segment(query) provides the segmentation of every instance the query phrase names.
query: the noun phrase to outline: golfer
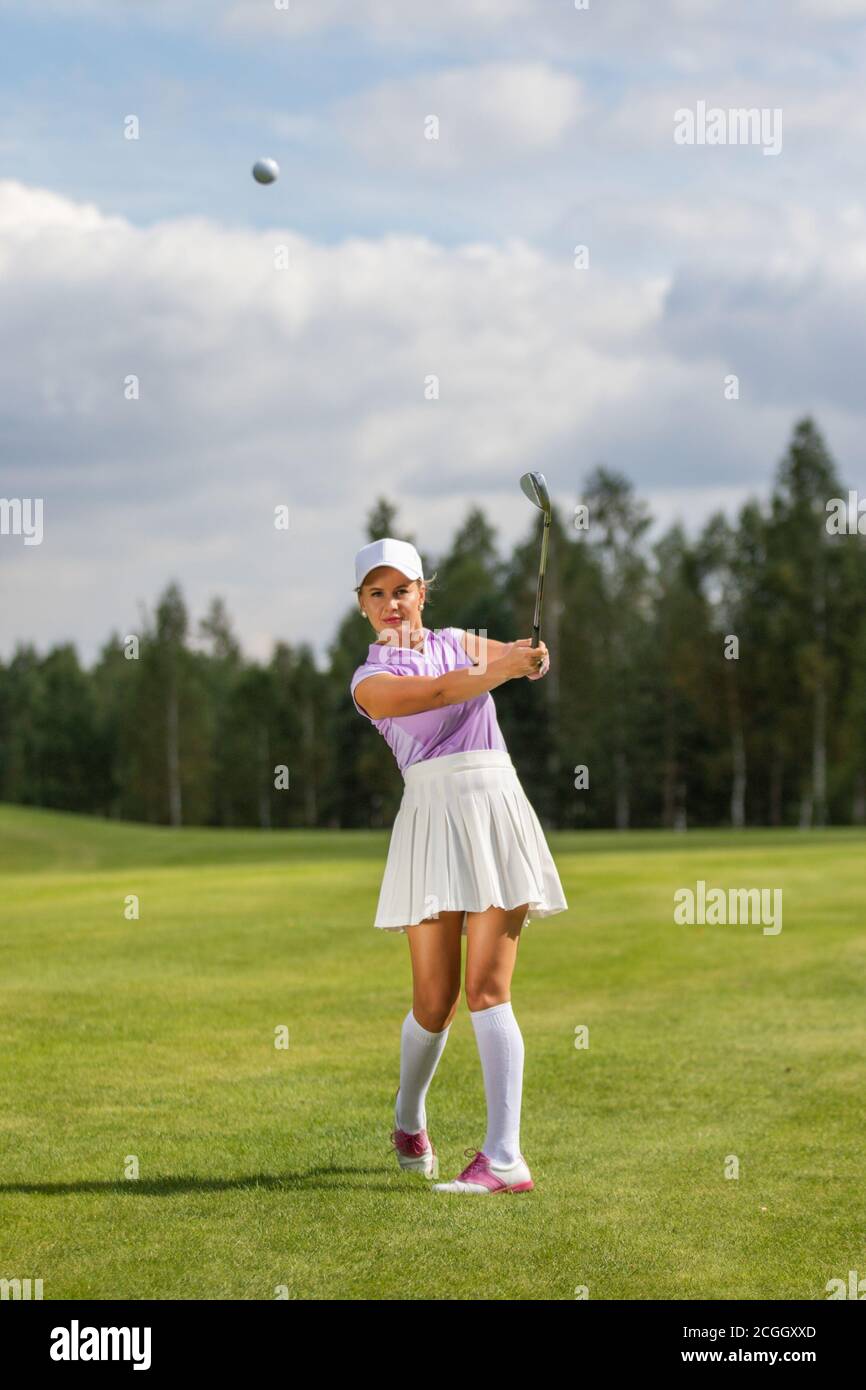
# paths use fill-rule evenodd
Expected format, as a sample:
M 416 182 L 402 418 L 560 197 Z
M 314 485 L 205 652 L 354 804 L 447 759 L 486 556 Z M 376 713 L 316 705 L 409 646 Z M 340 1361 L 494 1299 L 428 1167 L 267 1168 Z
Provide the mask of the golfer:
M 354 560 L 359 607 L 377 635 L 363 664 L 354 671 L 349 688 L 357 710 L 374 724 L 393 752 L 404 779 L 404 792 L 392 831 L 374 927 L 407 933 L 413 974 L 413 1005 L 402 1024 L 400 1074 L 391 1139 L 401 1168 L 438 1177 L 435 1150 L 427 1134 L 426 1096 L 460 998 L 461 936 L 467 936 L 466 993 L 482 1066 L 487 1107 L 487 1130 L 482 1150 L 465 1149 L 471 1163 L 452 1181 L 434 1184 L 433 1191 L 452 1193 L 522 1192 L 535 1185 L 519 1146 L 524 1046 L 509 995 L 521 929 L 529 919 L 565 911 L 568 905 L 540 823 L 523 790 L 499 727 L 490 690 L 514 678 L 539 679 L 550 667 L 545 644 L 532 648 L 530 637 L 506 645 L 454 628 L 431 631 L 421 623 L 427 588 L 418 551 L 405 541 L 385 537 L 361 548 Z

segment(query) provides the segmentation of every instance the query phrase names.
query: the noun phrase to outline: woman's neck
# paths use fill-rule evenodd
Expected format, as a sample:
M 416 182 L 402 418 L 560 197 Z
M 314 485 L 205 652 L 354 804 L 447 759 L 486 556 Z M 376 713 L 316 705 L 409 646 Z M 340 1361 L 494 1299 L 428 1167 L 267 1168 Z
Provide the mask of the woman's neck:
M 422 649 L 426 640 L 426 630 L 423 626 L 410 629 L 409 634 L 409 649 Z M 376 645 L 385 645 L 389 640 L 390 634 L 377 640 Z M 401 647 L 405 645 L 402 641 L 393 645 Z

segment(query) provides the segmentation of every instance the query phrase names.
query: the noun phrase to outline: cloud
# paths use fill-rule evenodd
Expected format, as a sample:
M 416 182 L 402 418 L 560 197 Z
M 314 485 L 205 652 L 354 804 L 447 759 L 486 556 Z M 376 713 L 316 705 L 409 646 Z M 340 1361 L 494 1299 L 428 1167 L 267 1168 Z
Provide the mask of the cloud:
M 336 106 L 333 116 L 335 126 L 371 167 L 414 169 L 436 176 L 444 171 L 490 167 L 491 163 L 513 167 L 515 163 L 556 149 L 576 124 L 585 107 L 581 85 L 572 75 L 556 71 L 544 63 L 490 63 L 384 83 Z M 431 116 L 438 124 L 438 136 L 431 139 L 426 134 Z
M 779 53 L 792 52 L 813 33 L 842 32 L 855 20 L 866 16 L 866 0 L 791 0 L 780 28 L 778 11 L 772 6 L 756 7 L 754 0 L 657 0 L 649 7 L 644 0 L 619 0 L 615 5 L 593 0 L 582 11 L 570 0 L 540 6 L 536 0 L 437 0 L 436 4 L 409 5 L 401 0 L 295 0 L 159 0 L 53 0 L 39 0 L 39 16 L 62 15 L 64 19 L 96 20 L 127 30 L 131 23 L 228 39 L 284 40 L 289 44 L 318 35 L 341 32 L 406 49 L 457 39 L 488 46 L 494 40 L 500 52 L 525 53 L 528 43 L 537 54 L 562 60 L 589 52 L 645 65 L 648 54 L 664 53 L 670 46 L 696 44 L 695 55 L 711 40 L 721 64 L 734 45 L 766 56 L 766 41 L 771 38 Z M 22 10 L 21 0 L 0 0 L 0 12 Z
M 175 219 L 143 229 L 42 189 L 0 182 L 0 278 L 5 303 L 0 338 L 5 367 L 0 397 L 5 439 L 4 495 L 44 498 L 46 536 L 41 547 L 24 547 L 12 536 L 0 541 L 5 576 L 23 598 L 4 612 L 6 653 L 17 638 L 46 643 L 74 632 L 90 657 L 112 626 L 134 623 L 140 599 L 151 602 L 171 574 L 178 575 L 201 610 L 212 591 L 227 595 L 242 631 L 305 638 L 322 648 L 345 605 L 353 551 L 363 541 L 366 513 L 382 492 L 406 504 L 406 526 L 440 515 L 443 545 L 472 499 L 496 499 L 526 466 L 574 435 L 592 413 L 632 401 L 643 368 L 633 347 L 659 312 L 660 286 L 627 290 L 553 264 L 521 242 L 445 250 L 424 238 L 391 236 L 322 247 L 283 228 L 261 233 L 227 229 L 204 219 Z M 290 509 L 290 533 L 274 532 L 273 508 L 284 502 Z M 440 377 L 440 400 L 424 400 L 424 382 L 431 373 Z M 124 384 L 132 374 L 140 381 L 140 399 L 125 400 Z M 274 248 L 288 246 L 289 270 L 274 269 Z
M 349 33 L 375 44 L 409 51 L 461 42 L 473 56 L 494 50 L 503 57 L 528 53 L 555 62 L 598 60 L 609 66 L 616 62 L 632 68 L 643 80 L 648 80 L 647 60 L 698 65 L 729 72 L 731 60 L 757 59 L 782 65 L 809 49 L 811 38 L 845 31 L 852 21 L 866 15 L 866 0 L 794 0 L 781 27 L 777 8 L 756 6 L 753 0 L 657 0 L 650 6 L 643 0 L 619 0 L 615 5 L 593 0 L 582 10 L 571 0 L 539 5 L 537 0 L 439 0 L 435 5 L 407 5 L 405 0 L 335 0 L 286 0 L 285 9 L 263 0 L 217 0 L 209 7 L 216 30 L 229 37 L 292 43 L 319 35 Z M 159 0 L 170 9 L 170 0 Z
M 227 32 L 296 37 L 320 31 L 350 28 L 368 32 L 375 37 L 411 43 L 416 38 L 451 31 L 465 31 L 478 28 L 489 31 L 515 20 L 529 17 L 528 0 L 437 0 L 435 6 L 407 5 L 404 0 L 356 0 L 348 8 L 344 0 L 272 0 L 271 4 L 256 0 L 224 0 L 220 15 L 220 26 Z
M 425 237 L 394 234 L 322 245 L 287 228 L 247 232 L 203 218 L 175 218 L 143 229 L 51 191 L 0 181 L 0 287 L 5 496 L 44 497 L 46 538 L 38 548 L 0 537 L 0 566 L 20 600 L 5 607 L 2 640 L 7 656 L 16 638 L 46 643 L 74 634 L 90 657 L 111 628 L 134 625 L 140 599 L 151 603 L 169 577 L 179 577 L 197 613 L 215 591 L 225 596 L 248 643 L 262 656 L 263 633 L 325 648 L 350 598 L 351 560 L 376 497 L 389 496 L 428 552 L 446 545 L 471 502 L 485 505 L 507 544 L 526 528 L 515 480 L 530 465 L 543 470 L 566 511 L 592 464 L 605 460 L 666 497 L 686 487 L 689 517 L 696 518 L 695 489 L 754 486 L 769 473 L 796 415 L 808 404 L 853 447 L 862 432 L 861 394 L 855 369 L 864 304 L 864 220 L 851 208 L 832 225 L 833 256 L 828 262 L 820 228 L 796 222 L 790 264 L 768 273 L 741 224 L 726 268 L 693 262 L 667 274 L 620 276 L 595 263 L 582 272 L 516 238 L 446 248 Z M 679 233 L 698 240 L 712 225 L 694 210 Z M 741 402 L 722 400 L 723 373 L 742 376 Z M 655 211 L 658 231 L 682 213 L 674 203 Z M 776 245 L 785 247 L 790 232 L 783 207 L 776 217 Z M 273 508 L 289 506 L 289 533 L 274 531 Z M 140 400 L 125 400 L 123 385 L 132 373 L 140 381 Z M 275 269 L 275 247 L 288 247 L 288 270 Z M 425 381 L 438 378 L 439 399 L 425 400 Z
M 794 11 L 812 20 L 828 22 L 866 17 L 866 0 L 796 0 Z
M 579 371 L 585 388 L 603 389 L 608 355 L 635 341 L 660 308 L 660 286 L 620 287 L 602 274 L 580 278 L 567 261 L 556 264 L 517 239 L 503 245 L 472 244 L 449 251 L 422 237 L 350 238 L 335 246 L 320 246 L 286 228 L 260 232 L 233 231 L 202 218 L 175 219 L 143 229 L 47 192 L 9 181 L 0 184 L 0 260 L 4 283 L 7 417 L 17 435 L 19 455 L 56 485 L 68 476 L 73 455 L 75 483 L 66 500 L 74 508 L 85 484 L 127 477 L 140 468 L 175 496 L 237 484 L 233 470 L 243 452 L 269 466 L 288 449 L 315 466 L 307 497 L 322 504 L 330 495 L 334 442 L 371 469 L 401 459 L 402 484 L 425 487 L 425 468 L 437 461 L 437 478 L 459 485 L 466 455 L 443 472 L 437 458 L 442 416 L 471 452 L 472 415 L 496 404 L 503 449 L 513 456 L 574 419 L 581 397 L 563 389 L 569 373 Z M 433 372 L 443 381 L 439 405 L 424 401 L 423 380 Z M 124 381 L 132 373 L 140 380 L 140 400 L 124 399 Z M 275 269 L 275 251 L 287 247 L 289 269 Z M 579 305 L 581 332 L 572 333 L 572 315 Z M 225 458 L 227 470 L 214 472 L 213 456 Z M 416 473 L 406 473 L 406 457 L 416 457 Z

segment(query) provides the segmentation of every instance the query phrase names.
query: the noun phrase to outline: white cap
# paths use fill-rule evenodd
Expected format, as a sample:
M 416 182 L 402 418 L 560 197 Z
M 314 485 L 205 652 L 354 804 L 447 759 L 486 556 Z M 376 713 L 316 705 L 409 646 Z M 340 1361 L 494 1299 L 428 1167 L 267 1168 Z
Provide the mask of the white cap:
M 386 565 L 397 569 L 410 580 L 423 579 L 423 569 L 422 562 L 417 550 L 411 543 L 392 538 L 383 538 L 367 545 L 357 552 L 355 559 L 356 587 L 360 588 L 369 572 L 379 566 Z

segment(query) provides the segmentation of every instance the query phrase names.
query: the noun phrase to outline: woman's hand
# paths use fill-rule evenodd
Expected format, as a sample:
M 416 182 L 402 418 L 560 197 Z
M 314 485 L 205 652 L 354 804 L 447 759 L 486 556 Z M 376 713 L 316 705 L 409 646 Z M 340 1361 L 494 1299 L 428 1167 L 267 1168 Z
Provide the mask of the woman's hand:
M 526 679 L 537 680 L 545 676 L 548 672 L 550 668 L 550 660 L 545 647 L 545 653 L 542 664 L 538 670 L 530 673 Z
M 532 679 L 538 679 L 545 674 L 549 668 L 549 654 L 545 643 L 539 640 L 538 647 L 531 647 L 532 638 L 524 638 L 508 644 L 500 660 L 505 661 L 510 679 L 525 677 Z

